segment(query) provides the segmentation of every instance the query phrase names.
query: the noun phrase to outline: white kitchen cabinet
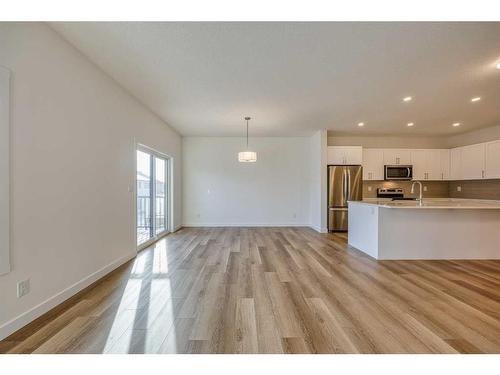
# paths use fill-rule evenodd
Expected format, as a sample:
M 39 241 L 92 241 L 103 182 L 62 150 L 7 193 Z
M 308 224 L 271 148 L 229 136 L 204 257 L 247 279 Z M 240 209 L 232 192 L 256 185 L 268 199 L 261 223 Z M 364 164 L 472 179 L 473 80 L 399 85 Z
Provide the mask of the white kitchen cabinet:
M 411 163 L 413 167 L 413 179 L 418 180 L 424 180 L 427 173 L 427 161 L 426 150 L 411 150 Z
M 384 149 L 384 165 L 411 165 L 411 154 L 409 149 Z
M 461 147 L 461 179 L 466 180 L 482 179 L 485 178 L 485 143 Z
M 485 178 L 494 179 L 500 178 L 500 140 L 496 141 L 485 143 Z
M 413 166 L 413 179 L 418 180 L 440 180 L 444 179 L 443 173 L 441 166 L 442 165 L 441 158 L 441 150 L 437 149 L 424 149 L 420 150 L 411 150 L 411 163 Z
M 363 180 L 384 180 L 384 149 L 363 149 L 363 164 L 362 162 L 363 170 Z
M 457 147 L 450 150 L 450 179 L 453 180 L 460 180 L 462 179 L 461 168 L 461 157 L 462 149 L 461 147 Z
M 440 151 L 439 149 L 440 159 L 440 174 L 438 179 L 443 180 L 449 180 L 450 178 L 450 150 L 448 149 L 441 149 Z
M 327 151 L 327 161 L 329 165 L 333 164 L 338 165 L 361 165 L 363 160 L 362 153 L 362 146 L 328 146 Z

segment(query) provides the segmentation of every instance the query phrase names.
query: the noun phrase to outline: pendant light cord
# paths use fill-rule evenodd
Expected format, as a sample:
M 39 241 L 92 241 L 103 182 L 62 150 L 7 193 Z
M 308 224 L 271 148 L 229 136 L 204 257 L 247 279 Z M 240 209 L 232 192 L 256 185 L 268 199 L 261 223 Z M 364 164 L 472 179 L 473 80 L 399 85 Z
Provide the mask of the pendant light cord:
M 249 120 L 247 118 L 247 130 L 246 139 L 247 137 L 246 141 L 246 145 L 248 151 L 248 134 L 249 124 Z

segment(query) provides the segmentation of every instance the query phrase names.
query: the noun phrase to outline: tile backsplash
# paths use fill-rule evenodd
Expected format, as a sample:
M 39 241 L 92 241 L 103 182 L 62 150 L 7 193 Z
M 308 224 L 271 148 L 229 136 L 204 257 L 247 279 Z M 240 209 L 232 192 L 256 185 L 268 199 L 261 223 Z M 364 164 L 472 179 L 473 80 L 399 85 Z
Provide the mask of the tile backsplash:
M 479 180 L 457 181 L 421 181 L 424 187 L 423 197 L 436 198 L 449 198 L 491 199 L 500 200 L 500 179 L 494 180 Z M 418 187 L 416 190 L 417 194 L 411 194 L 410 192 L 412 181 L 363 181 L 363 198 L 375 198 L 377 195 L 377 188 L 392 188 L 399 187 L 403 189 L 405 197 L 416 197 L 418 194 Z M 424 190 L 426 186 L 427 191 Z
M 412 194 L 410 193 L 412 181 L 363 181 L 363 198 L 373 198 L 377 197 L 377 188 L 393 188 L 397 187 L 403 189 L 405 197 L 418 197 L 418 187 L 416 187 L 416 194 Z M 425 191 L 423 193 L 424 197 L 441 198 L 449 197 L 449 181 L 421 181 Z
M 479 180 L 457 181 L 449 181 L 449 196 L 455 198 L 489 199 L 500 200 L 500 179 L 496 179 L 492 180 Z M 457 188 L 461 188 L 459 192 Z

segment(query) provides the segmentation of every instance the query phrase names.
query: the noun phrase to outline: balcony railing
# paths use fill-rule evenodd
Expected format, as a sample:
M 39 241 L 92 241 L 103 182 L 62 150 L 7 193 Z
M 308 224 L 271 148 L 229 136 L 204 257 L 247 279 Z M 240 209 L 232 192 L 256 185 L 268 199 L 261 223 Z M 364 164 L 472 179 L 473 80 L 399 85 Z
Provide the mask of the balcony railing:
M 149 239 L 162 232 L 166 229 L 165 201 L 165 197 L 156 197 L 156 204 L 157 210 L 154 216 L 154 228 L 156 233 L 152 233 L 151 211 L 150 196 L 138 196 L 137 201 L 137 240 L 138 244 L 143 243 Z

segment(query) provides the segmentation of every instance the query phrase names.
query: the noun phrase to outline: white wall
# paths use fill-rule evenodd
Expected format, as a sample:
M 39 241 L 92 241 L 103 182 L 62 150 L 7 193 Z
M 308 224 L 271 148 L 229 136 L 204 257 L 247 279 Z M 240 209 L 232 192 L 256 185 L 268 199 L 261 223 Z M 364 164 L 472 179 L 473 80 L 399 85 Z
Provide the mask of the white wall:
M 459 134 L 448 138 L 448 147 L 450 148 L 468 145 L 491 141 L 500 139 L 500 125 L 490 127 Z
M 258 153 L 257 163 L 239 163 L 237 159 L 238 152 L 244 150 L 245 142 L 244 138 L 188 137 L 183 139 L 183 205 L 184 213 L 183 224 L 190 226 L 206 226 L 239 225 L 243 226 L 286 225 L 310 225 L 310 166 L 309 153 L 310 143 L 309 138 L 294 137 L 250 138 L 250 148 Z
M 310 155 L 309 162 L 310 194 L 310 226 L 316 230 L 323 233 L 327 232 L 327 130 L 322 130 L 315 133 L 309 140 Z
M 328 146 L 361 146 L 367 148 L 414 148 L 423 149 L 444 148 L 448 148 L 448 138 L 443 136 L 434 137 L 408 136 L 335 136 L 330 133 L 328 137 Z
M 9 112 L 10 108 L 10 71 L 0 66 L 0 275 L 4 274 L 10 271 L 10 177 L 10 172 L 9 168 L 10 164 L 10 116 Z
M 181 137 L 133 98 L 46 25 L 38 23 L 0 23 L 0 64 L 11 70 L 11 158 L 11 259 L 12 271 L 0 277 L 0 338 L 18 328 L 94 279 L 135 254 L 134 233 L 134 198 L 127 188 L 135 183 L 135 162 L 134 139 L 174 158 L 174 225 L 179 226 L 181 218 Z M 18 300 L 16 296 L 16 282 L 31 278 L 31 293 Z

